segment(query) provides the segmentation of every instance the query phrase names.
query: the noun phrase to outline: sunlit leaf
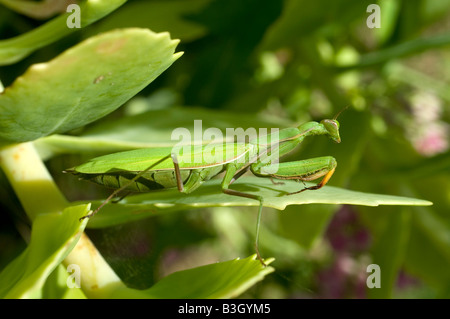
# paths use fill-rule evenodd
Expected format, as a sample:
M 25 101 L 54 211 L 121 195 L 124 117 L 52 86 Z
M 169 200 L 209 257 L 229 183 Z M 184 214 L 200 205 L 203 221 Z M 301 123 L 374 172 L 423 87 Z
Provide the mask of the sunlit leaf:
M 168 33 L 157 34 L 145 29 L 126 29 L 113 31 L 92 37 L 68 50 L 49 62 L 31 66 L 28 70 L 0 95 L 0 138 L 13 142 L 25 142 L 56 133 L 60 133 L 83 126 L 100 118 L 115 110 L 145 87 L 173 63 L 182 54 L 174 52 L 178 41 L 171 40 Z
M 149 289 L 141 291 L 130 289 L 117 290 L 111 297 L 114 298 L 133 298 L 182 299 L 212 299 L 231 298 L 236 297 L 262 279 L 268 274 L 275 270 L 271 267 L 266 267 L 262 266 L 259 260 L 254 255 L 241 260 L 239 259 L 207 265 L 182 271 L 176 272 L 164 278 Z M 270 264 L 274 259 L 268 259 L 265 263 Z

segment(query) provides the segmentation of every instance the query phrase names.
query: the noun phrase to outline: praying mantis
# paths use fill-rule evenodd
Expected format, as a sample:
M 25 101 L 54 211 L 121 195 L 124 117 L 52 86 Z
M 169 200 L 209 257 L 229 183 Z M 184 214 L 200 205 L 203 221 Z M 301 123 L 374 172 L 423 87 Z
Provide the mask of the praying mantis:
M 225 194 L 253 199 L 259 202 L 255 241 L 256 254 L 262 265 L 266 266 L 258 248 L 260 226 L 264 199 L 261 195 L 246 193 L 229 188 L 236 180 L 249 171 L 259 177 L 269 178 L 276 184 L 272 179 L 306 181 L 312 181 L 322 178 L 316 185 L 304 188 L 286 195 L 296 194 L 309 190 L 316 190 L 322 188 L 329 180 L 335 171 L 337 164 L 335 158 L 328 156 L 289 162 L 277 162 L 278 158 L 288 154 L 308 136 L 321 135 L 327 136 L 335 142 L 340 144 L 339 123 L 337 119 L 340 112 L 332 119 L 325 119 L 319 122 L 311 121 L 295 127 L 283 129 L 264 137 L 264 141 L 258 137 L 246 143 L 227 143 L 216 145 L 214 149 L 214 160 L 205 160 L 206 154 L 212 151 L 205 146 L 191 146 L 184 150 L 183 154 L 177 154 L 172 147 L 145 148 L 111 154 L 97 157 L 83 164 L 67 170 L 81 179 L 93 182 L 115 190 L 97 209 L 82 218 L 92 217 L 107 203 L 122 191 L 126 190 L 134 192 L 148 192 L 158 190 L 176 188 L 181 192 L 187 194 L 193 192 L 206 181 L 214 177 L 220 173 L 225 172 L 221 184 L 221 190 Z M 191 161 L 198 157 L 201 161 Z

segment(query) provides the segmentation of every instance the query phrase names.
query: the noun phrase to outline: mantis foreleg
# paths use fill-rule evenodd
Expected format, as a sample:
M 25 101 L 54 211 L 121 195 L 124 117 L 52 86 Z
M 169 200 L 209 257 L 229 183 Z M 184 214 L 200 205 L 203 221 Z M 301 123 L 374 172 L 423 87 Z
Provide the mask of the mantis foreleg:
M 291 179 L 301 181 L 312 181 L 324 177 L 316 186 L 306 187 L 302 190 L 290 193 L 287 195 L 297 194 L 306 190 L 314 190 L 322 188 L 329 180 L 333 174 L 337 165 L 336 161 L 333 157 L 327 156 L 326 157 L 322 157 L 305 160 L 290 162 L 264 165 L 258 164 L 252 165 L 251 169 L 254 174 L 258 176 L 280 179 Z

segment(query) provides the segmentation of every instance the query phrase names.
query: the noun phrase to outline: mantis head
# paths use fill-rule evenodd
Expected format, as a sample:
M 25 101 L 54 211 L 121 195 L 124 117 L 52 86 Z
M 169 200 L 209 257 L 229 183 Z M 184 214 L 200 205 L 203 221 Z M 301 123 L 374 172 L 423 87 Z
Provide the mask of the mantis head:
M 333 139 L 336 143 L 340 143 L 341 141 L 339 131 L 340 124 L 337 120 L 338 116 L 344 111 L 348 108 L 348 106 L 339 111 L 333 119 L 325 119 L 320 122 L 323 125 L 331 139 Z
M 323 125 L 331 139 L 333 139 L 336 143 L 340 143 L 341 141 L 339 133 L 339 129 L 340 125 L 339 122 L 335 119 L 325 119 L 320 122 Z

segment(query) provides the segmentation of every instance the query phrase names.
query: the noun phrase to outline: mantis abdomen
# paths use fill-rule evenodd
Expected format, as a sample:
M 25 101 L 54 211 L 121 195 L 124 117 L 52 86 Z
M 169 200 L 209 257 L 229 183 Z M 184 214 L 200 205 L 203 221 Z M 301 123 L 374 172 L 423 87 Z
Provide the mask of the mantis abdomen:
M 174 170 L 163 170 L 159 171 L 151 171 L 143 174 L 132 183 L 129 182 L 141 172 L 133 172 L 129 171 L 99 174 L 79 174 L 79 177 L 84 180 L 87 180 L 111 189 L 118 189 L 124 186 L 126 186 L 125 190 L 135 192 L 148 192 L 163 189 L 177 187 L 177 182 Z M 187 181 L 191 173 L 191 170 L 181 170 L 181 178 L 183 183 Z
M 208 167 L 197 169 L 180 169 L 180 180 L 177 180 L 175 169 L 157 170 L 151 170 L 144 173 L 141 171 L 122 171 L 99 174 L 88 174 L 78 173 L 79 179 L 87 180 L 111 189 L 119 189 L 123 187 L 123 190 L 134 192 L 139 192 L 143 193 L 157 190 L 174 188 L 179 187 L 180 182 L 189 187 L 184 187 L 182 192 L 189 193 L 199 187 L 203 182 L 208 180 L 220 173 L 224 169 L 224 165 L 217 165 L 219 166 Z M 133 181 L 132 181 L 139 173 L 141 175 Z

